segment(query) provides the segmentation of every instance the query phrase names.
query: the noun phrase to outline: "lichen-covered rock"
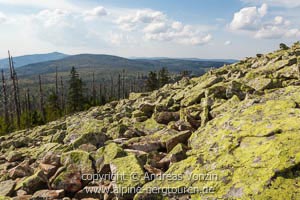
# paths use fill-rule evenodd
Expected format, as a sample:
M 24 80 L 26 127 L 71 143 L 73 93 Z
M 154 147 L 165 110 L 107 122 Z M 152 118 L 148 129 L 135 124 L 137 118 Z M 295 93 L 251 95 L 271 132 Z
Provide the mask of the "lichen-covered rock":
M 17 166 L 9 170 L 9 177 L 12 179 L 21 178 L 32 175 L 34 171 L 29 165 L 29 162 L 27 161 L 25 161 L 21 163 Z
M 21 152 L 15 151 L 13 151 L 9 153 L 7 157 L 7 161 L 10 162 L 19 161 L 24 158 L 23 154 Z
M 40 170 L 39 170 L 35 172 L 36 173 L 28 177 L 23 180 L 19 181 L 16 186 L 15 190 L 17 190 L 21 189 L 25 191 L 29 194 L 32 194 L 37 191 L 43 189 L 47 189 L 48 186 L 47 185 L 48 180 L 45 174 Z
M 120 123 L 118 123 L 111 126 L 107 132 L 107 133 L 110 137 L 114 139 L 124 137 L 124 133 L 128 130 L 128 126 L 122 123 L 118 124 Z
M 66 135 L 66 131 L 62 130 L 64 131 L 57 131 L 53 136 L 51 140 L 51 142 L 59 143 L 63 143 L 64 139 Z
M 12 200 L 12 198 L 5 196 L 0 196 L 0 200 Z
M 186 143 L 186 142 L 189 138 L 191 136 L 192 132 L 188 130 L 189 131 L 185 131 L 179 132 L 179 133 L 175 135 L 170 137 L 170 138 L 166 140 L 166 146 L 167 152 L 171 152 L 171 151 L 177 144 L 182 143 Z
M 60 160 L 60 155 L 57 153 L 53 152 L 49 151 L 51 152 L 47 152 L 45 156 L 42 158 L 41 163 L 46 164 L 54 165 L 55 166 L 59 166 L 61 165 Z
M 114 175 L 116 175 L 113 180 L 113 186 L 114 190 L 119 192 L 114 193 L 118 196 L 119 199 L 128 199 L 133 198 L 137 190 L 136 189 L 144 184 L 145 184 L 144 171 L 139 162 L 137 158 L 133 155 L 128 156 L 114 159 L 111 163 L 110 166 L 111 170 Z
M 130 93 L 129 98 L 129 100 L 136 100 L 142 97 L 148 96 L 148 94 L 146 93 Z
M 156 180 L 145 185 L 144 189 L 151 187 L 158 186 L 163 187 L 167 185 L 177 188 L 180 187 L 198 187 L 209 186 L 215 189 L 214 194 L 205 195 L 215 198 L 239 198 L 244 199 L 250 196 L 257 196 L 257 199 L 276 198 L 270 193 L 273 189 L 282 183 L 281 191 L 287 194 L 292 200 L 297 194 L 297 186 L 298 178 L 300 158 L 300 141 L 299 135 L 300 125 L 298 122 L 300 115 L 300 111 L 297 106 L 300 99 L 298 95 L 300 87 L 289 87 L 266 95 L 263 101 L 255 104 L 250 104 L 251 100 L 240 103 L 229 112 L 214 119 L 204 127 L 197 130 L 190 139 L 190 145 L 192 149 L 188 158 L 178 163 L 174 163 L 165 174 L 185 175 L 184 174 L 214 173 L 218 178 L 214 181 L 208 182 L 204 182 L 200 180 L 192 181 L 188 179 L 177 181 Z M 287 181 L 291 183 L 291 188 L 283 188 Z M 267 189 L 268 193 L 263 193 Z
M 39 166 L 39 167 L 42 171 L 47 177 L 48 178 L 49 178 L 53 175 L 54 175 L 58 167 L 53 165 L 49 164 L 40 163 Z
M 90 157 L 89 153 L 83 151 L 75 150 L 77 151 L 73 151 L 65 153 L 61 155 L 61 162 L 64 167 L 61 171 L 55 178 L 52 183 L 52 187 L 57 190 L 63 189 L 67 192 L 75 193 L 76 192 L 80 190 L 86 183 L 82 178 L 82 175 L 89 175 L 94 173 L 95 172 L 93 168 L 92 167 L 92 161 Z
M 180 143 L 176 145 L 168 154 L 164 159 L 166 159 L 171 163 L 179 162 L 180 161 L 186 158 L 186 156 L 187 158 L 186 153 L 188 149 L 187 146 L 184 145 Z M 163 160 L 159 162 L 164 162 Z
M 96 163 L 97 172 L 100 173 L 106 172 L 108 171 L 107 167 L 108 168 L 111 161 L 116 158 L 122 157 L 127 155 L 127 153 L 115 143 L 110 143 L 107 145 L 97 150 L 96 154 L 94 156 Z
M 145 116 L 145 113 L 139 110 L 137 110 L 132 113 L 132 117 L 137 118 Z
M 93 152 L 97 150 L 97 147 L 89 143 L 85 143 L 87 144 L 83 144 L 78 147 L 78 149 L 84 151 L 89 152 Z
M 9 180 L 1 182 L 0 183 L 0 199 L 2 195 L 3 196 L 10 196 L 14 191 L 15 185 L 16 185 L 15 181 Z
M 155 119 L 158 123 L 162 124 L 166 124 L 166 126 L 169 122 L 173 121 L 175 121 L 179 120 L 180 116 L 178 112 L 160 112 L 155 114 Z
M 154 111 L 155 105 L 153 104 L 146 103 L 142 103 L 141 105 L 140 103 L 139 110 L 145 114 L 146 116 L 151 117 L 151 116 Z
M 281 87 L 281 85 L 280 81 L 272 79 L 264 78 L 257 78 L 255 79 L 254 79 L 248 83 L 249 86 L 253 88 L 257 91 L 262 91 L 267 89 L 271 89 L 279 87 Z
M 14 147 L 18 148 L 25 147 L 29 146 L 32 141 L 29 137 L 23 136 L 21 137 L 16 139 L 13 143 Z
M 164 150 L 169 151 L 175 146 L 179 143 L 183 143 L 188 141 L 187 140 L 191 134 L 191 131 L 182 131 L 180 132 L 175 130 L 169 129 L 163 129 L 150 135 L 143 136 L 138 138 L 134 138 L 126 142 L 125 146 L 131 149 L 147 152 L 158 151 Z
M 74 149 L 80 148 L 79 147 L 83 144 L 90 143 L 95 146 L 98 147 L 99 147 L 103 146 L 108 137 L 103 133 L 85 133 L 87 134 L 83 134 L 78 138 L 72 142 L 72 145 Z
M 48 199 L 50 200 L 51 199 L 62 199 L 64 196 L 64 190 L 41 190 L 36 192 L 35 192 L 33 196 L 29 199 L 33 200 Z

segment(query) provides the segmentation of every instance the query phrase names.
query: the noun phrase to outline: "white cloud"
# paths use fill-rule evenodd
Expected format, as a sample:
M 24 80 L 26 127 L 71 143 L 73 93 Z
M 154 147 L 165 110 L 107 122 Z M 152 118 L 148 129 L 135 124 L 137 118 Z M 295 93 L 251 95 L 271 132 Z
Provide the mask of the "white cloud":
M 229 40 L 227 41 L 225 41 L 224 45 L 227 46 L 231 45 L 233 43 Z
M 5 14 L 1 12 L 0 13 L 0 24 L 4 23 L 8 20 Z
M 284 19 L 284 17 L 280 16 L 276 16 L 274 19 L 273 24 L 276 25 L 282 25 L 287 26 L 291 25 L 291 22 L 288 20 Z
M 295 28 L 294 29 L 290 29 L 286 31 L 285 36 L 288 37 L 295 37 L 299 38 L 300 36 L 300 30 Z
M 128 15 L 119 17 L 116 22 L 119 26 L 119 28 L 126 31 L 141 30 L 146 40 L 167 41 L 181 44 L 190 45 L 200 45 L 208 43 L 212 38 L 212 36 L 196 26 L 186 25 L 178 21 L 171 20 L 163 13 L 158 11 L 150 10 L 139 10 Z
M 179 26 L 178 22 L 174 27 L 174 23 L 170 22 L 166 22 L 164 23 L 152 23 L 148 25 L 144 29 L 145 39 L 149 40 L 166 41 L 170 41 L 186 45 L 202 45 L 207 43 L 211 41 L 213 37 L 209 34 L 202 33 L 202 31 L 192 26 L 188 25 L 183 25 Z
M 299 29 L 292 28 L 290 27 L 291 23 L 290 21 L 281 16 L 276 16 L 272 22 L 262 24 L 260 29 L 255 33 L 255 38 L 272 39 L 277 39 L 285 37 L 298 37 L 300 34 Z
M 275 16 L 273 19 L 269 20 L 272 17 L 268 13 L 268 7 L 265 3 L 260 7 L 247 7 L 242 9 L 238 12 L 234 14 L 233 20 L 229 26 L 231 30 L 233 30 L 238 33 L 248 33 L 256 38 L 263 39 L 277 39 L 285 37 L 285 38 L 290 37 L 299 37 L 299 29 L 292 27 L 292 23 L 288 20 L 287 20 L 282 16 Z
M 19 6 L 33 7 L 37 8 L 41 8 L 58 9 L 56 8 L 63 9 L 61 8 L 69 9 L 73 9 L 75 8 L 74 4 L 69 3 L 67 0 L 58 0 L 60 1 L 54 0 L 42 0 L 44 1 L 38 0 L 0 0 L 0 5 L 4 5 Z
M 241 0 L 244 2 L 253 4 L 258 5 L 262 4 L 263 3 L 267 3 L 268 5 L 281 7 L 285 7 L 290 8 L 299 7 L 300 5 L 300 1 L 298 0 Z
M 124 16 L 119 17 L 116 21 L 120 28 L 126 31 L 131 31 L 135 29 L 139 23 L 144 23 L 159 22 L 164 20 L 165 19 L 165 15 L 162 12 L 149 10 L 148 9 L 146 10 L 139 10 L 131 14 Z
M 181 30 L 183 28 L 183 24 L 180 22 L 176 21 L 172 23 L 172 28 L 176 30 Z
M 127 34 L 122 33 L 118 33 L 110 32 L 109 35 L 109 40 L 108 42 L 113 45 L 118 46 L 120 46 L 126 44 L 127 47 L 130 46 L 134 45 L 138 45 L 136 39 L 135 41 L 134 37 Z
M 83 14 L 85 18 L 85 20 L 89 21 L 90 20 L 96 19 L 96 18 L 108 15 L 108 13 L 104 7 L 100 6 L 96 7 L 94 9 L 86 11 L 83 12 Z
M 122 34 L 114 33 L 110 33 L 109 38 L 111 43 L 115 45 L 120 45 L 124 39 L 124 35 Z
M 276 16 L 274 19 L 274 24 L 279 25 L 283 23 L 284 22 L 284 18 L 281 16 Z
M 273 39 L 277 39 L 283 37 L 285 33 L 284 30 L 277 26 L 269 25 L 271 26 L 267 26 L 262 28 L 256 32 L 255 36 L 256 38 Z
M 104 13 L 105 8 L 97 7 L 89 10 L 82 9 L 79 13 L 79 11 L 70 10 L 66 9 L 45 9 L 35 14 L 31 14 L 30 16 L 23 17 L 19 17 L 19 22 L 24 24 L 20 26 L 28 27 L 27 32 L 31 33 L 33 37 L 37 38 L 50 44 L 58 46 L 84 46 L 91 42 L 93 46 L 100 43 L 102 44 L 108 35 L 108 31 L 105 32 L 103 29 L 99 29 L 100 23 L 102 28 L 107 26 L 106 24 L 104 25 L 103 21 L 91 21 L 91 20 L 105 14 Z M 97 33 L 98 31 L 98 35 L 93 33 Z
M 53 28 L 70 26 L 69 22 L 68 17 L 72 17 L 72 13 L 66 10 L 58 9 L 50 10 L 48 9 L 40 11 L 37 15 L 33 15 L 31 19 L 36 22 L 39 23 L 40 23 L 46 28 Z
M 254 7 L 247 7 L 242 9 L 238 12 L 235 13 L 232 21 L 230 25 L 230 28 L 233 30 L 250 30 L 257 29 L 259 26 L 263 17 L 267 14 L 268 8 L 269 7 L 265 4 L 263 4 L 260 8 Z
M 161 21 L 165 19 L 165 15 L 161 12 L 159 11 L 145 10 L 141 10 L 136 12 L 135 16 L 133 16 L 133 22 L 139 22 L 148 23 L 156 21 Z
M 209 34 L 207 35 L 199 37 L 201 36 L 194 36 L 190 38 L 186 37 L 185 37 L 181 39 L 179 39 L 179 43 L 180 43 L 188 45 L 203 45 L 208 43 L 212 40 L 212 36 Z
M 89 43 L 93 43 L 93 45 L 100 44 L 117 46 L 135 44 L 151 40 L 161 42 L 169 42 L 174 44 L 195 45 L 202 45 L 212 41 L 212 35 L 207 32 L 207 27 L 184 24 L 181 22 L 170 19 L 163 13 L 159 11 L 149 10 L 127 10 L 130 15 L 120 16 L 120 12 L 112 9 L 109 10 L 109 16 L 107 10 L 101 6 L 91 9 L 74 10 L 70 9 L 44 9 L 38 12 L 27 15 L 16 15 L 15 18 L 16 27 L 26 27 L 26 34 L 33 38 L 58 47 L 63 46 L 84 46 Z M 132 31 L 129 35 L 126 31 Z M 102 19 L 100 20 L 93 20 L 95 19 Z M 109 31 L 114 30 L 113 33 Z
M 258 14 L 262 17 L 263 17 L 267 14 L 268 10 L 268 5 L 266 3 L 262 4 L 263 5 L 259 8 L 258 9 Z
M 274 25 L 269 25 L 267 26 L 266 26 L 257 31 L 255 35 L 255 38 L 266 39 L 277 39 L 285 37 L 288 38 L 296 37 L 300 37 L 300 30 L 298 29 L 290 29 Z
M 167 31 L 168 27 L 166 23 L 164 22 L 153 22 L 155 23 L 151 23 L 147 25 L 144 29 L 144 32 L 153 34 L 158 33 L 164 32 Z

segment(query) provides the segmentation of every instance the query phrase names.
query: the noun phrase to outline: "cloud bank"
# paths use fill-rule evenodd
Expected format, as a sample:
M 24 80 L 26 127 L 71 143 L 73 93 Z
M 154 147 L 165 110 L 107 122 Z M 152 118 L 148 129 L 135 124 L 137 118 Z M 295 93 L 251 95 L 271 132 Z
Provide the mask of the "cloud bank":
M 209 43 L 212 39 L 212 36 L 196 26 L 188 25 L 178 21 L 173 20 L 168 18 L 167 15 L 159 11 L 149 10 L 139 10 L 135 12 L 124 16 L 120 16 L 116 21 L 120 29 L 126 31 L 135 31 L 139 30 L 143 33 L 146 40 L 150 40 L 168 42 L 173 42 L 185 45 L 201 45 Z
M 268 11 L 268 4 L 263 4 L 259 7 L 246 7 L 235 13 L 229 27 L 232 31 L 237 32 L 244 32 L 248 33 L 255 38 L 262 39 L 276 39 L 283 38 L 300 37 L 300 30 L 296 27 L 293 26 L 293 24 L 282 16 L 276 16 L 270 19 L 270 15 Z

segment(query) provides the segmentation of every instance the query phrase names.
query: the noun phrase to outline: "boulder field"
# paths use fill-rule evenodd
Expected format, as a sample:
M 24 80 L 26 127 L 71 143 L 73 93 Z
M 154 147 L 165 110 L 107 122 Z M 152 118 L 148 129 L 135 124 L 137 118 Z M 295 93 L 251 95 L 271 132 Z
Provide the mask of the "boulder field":
M 81 199 L 130 200 L 203 199 L 288 200 L 300 200 L 300 42 L 289 48 L 284 48 L 268 54 L 259 54 L 254 58 L 246 58 L 237 63 L 212 70 L 200 77 L 190 79 L 186 77 L 174 84 L 169 84 L 160 89 L 150 93 L 132 93 L 128 99 L 113 102 L 28 130 L 19 131 L 0 137 L 0 199 Z

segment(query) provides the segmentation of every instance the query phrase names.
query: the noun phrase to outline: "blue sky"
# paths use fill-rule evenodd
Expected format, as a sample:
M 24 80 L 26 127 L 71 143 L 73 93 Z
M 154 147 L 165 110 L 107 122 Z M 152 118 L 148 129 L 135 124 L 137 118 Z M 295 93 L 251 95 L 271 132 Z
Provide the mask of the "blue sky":
M 27 54 L 44 53 L 57 51 L 69 54 L 89 53 L 110 54 L 128 57 L 186 57 L 209 58 L 234 58 L 238 59 L 258 53 L 263 53 L 277 49 L 280 42 L 290 44 L 300 39 L 300 0 L 185 0 L 86 0 L 82 1 L 76 0 L 0 0 L 0 58 L 5 57 L 9 48 L 15 56 Z

